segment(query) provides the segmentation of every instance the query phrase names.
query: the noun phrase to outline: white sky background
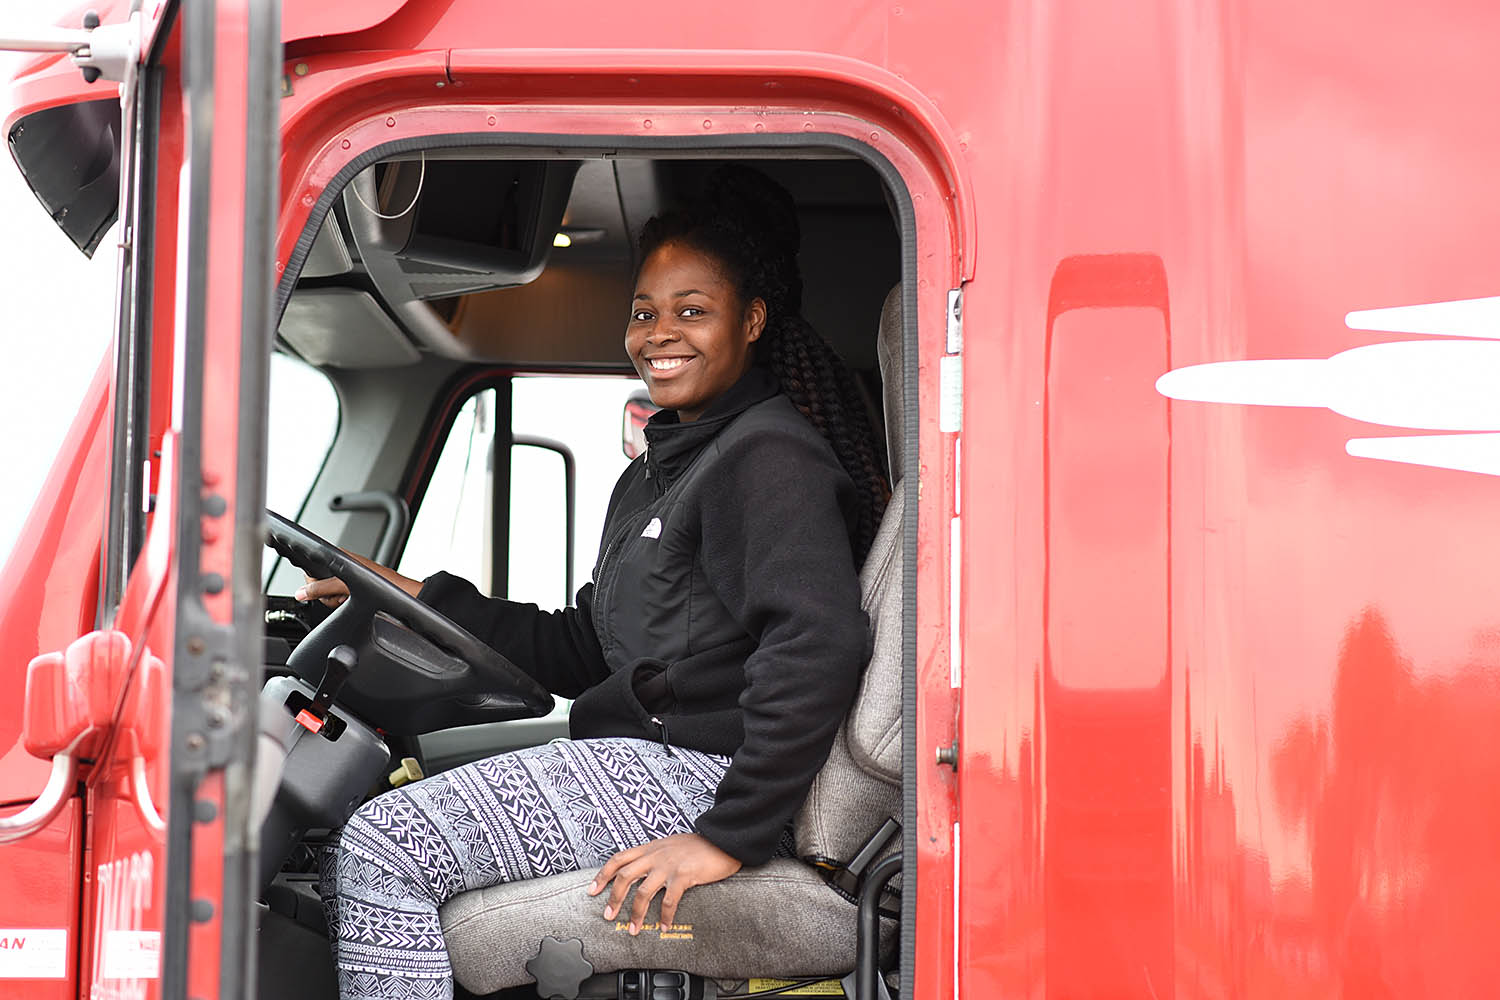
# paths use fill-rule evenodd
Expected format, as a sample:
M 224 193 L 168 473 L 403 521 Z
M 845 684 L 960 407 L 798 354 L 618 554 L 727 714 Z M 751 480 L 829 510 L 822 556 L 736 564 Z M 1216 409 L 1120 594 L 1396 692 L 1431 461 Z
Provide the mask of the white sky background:
M 0 425 L 4 430 L 0 451 L 0 564 L 7 556 L 77 410 L 82 395 L 108 349 L 113 322 L 116 257 L 114 232 L 107 235 L 92 260 L 86 259 L 60 231 L 31 194 L 8 152 L 0 156 L 0 351 Z M 44 2 L 27 6 L 29 24 L 49 24 L 51 11 L 69 4 Z M 0 80 L 8 80 L 14 64 L 12 55 L 0 55 Z M 14 17 L 8 6 L 0 16 L 10 25 Z

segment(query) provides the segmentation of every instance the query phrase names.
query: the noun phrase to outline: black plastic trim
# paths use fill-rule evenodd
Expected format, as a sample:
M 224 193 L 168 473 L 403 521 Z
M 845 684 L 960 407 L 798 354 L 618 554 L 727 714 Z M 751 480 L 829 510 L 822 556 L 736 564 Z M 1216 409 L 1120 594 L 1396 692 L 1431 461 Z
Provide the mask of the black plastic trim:
M 512 471 L 513 423 L 514 410 L 513 379 L 509 377 L 495 384 L 495 425 L 491 445 L 491 511 L 490 592 L 498 597 L 509 598 L 510 535 L 513 481 Z M 504 525 L 506 530 L 492 530 L 498 525 Z M 431 468 L 435 471 L 437 454 Z
M 155 246 L 155 209 L 163 72 L 158 66 L 145 66 L 138 75 L 133 135 L 125 139 L 133 145 L 132 205 L 124 207 L 121 240 L 129 243 L 121 276 L 116 321 L 116 389 L 112 431 L 110 504 L 101 563 L 101 590 L 97 614 L 100 625 L 112 620 L 129 574 L 145 541 L 144 493 L 146 489 L 144 466 L 149 457 L 149 426 L 154 293 L 154 269 L 150 266 Z

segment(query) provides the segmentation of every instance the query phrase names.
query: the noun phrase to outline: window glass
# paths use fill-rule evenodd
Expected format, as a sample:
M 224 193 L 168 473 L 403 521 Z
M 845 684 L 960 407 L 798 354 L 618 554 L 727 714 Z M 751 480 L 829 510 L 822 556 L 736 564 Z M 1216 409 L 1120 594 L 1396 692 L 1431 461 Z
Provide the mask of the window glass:
M 512 447 L 512 512 L 509 537 L 509 570 L 508 591 L 512 599 L 534 603 L 545 608 L 559 608 L 572 603 L 573 593 L 567 585 L 566 570 L 567 515 L 566 464 L 560 452 L 544 447 L 518 443 Z
M 513 434 L 558 440 L 573 452 L 577 467 L 574 566 L 574 590 L 588 582 L 597 556 L 607 504 L 616 481 L 628 462 L 621 443 L 622 412 L 631 394 L 645 388 L 639 379 L 591 376 L 527 376 L 513 380 Z M 557 562 L 545 559 L 546 543 L 540 543 L 541 553 L 530 547 L 530 535 L 516 530 L 523 524 L 543 521 L 561 493 L 529 489 L 518 464 L 513 467 L 512 526 L 510 561 L 511 590 L 515 594 L 561 588 Z M 561 461 L 549 455 L 553 475 L 560 476 Z M 542 454 L 539 449 L 517 449 L 517 458 L 523 452 Z
M 312 486 L 325 462 L 338 428 L 339 408 L 336 391 L 325 374 L 299 359 L 277 352 L 271 357 L 268 430 L 267 507 L 292 520 L 298 520 Z M 263 583 L 268 581 L 276 559 L 268 548 L 263 564 Z
M 523 376 L 512 379 L 511 433 L 518 439 L 555 442 L 573 453 L 576 472 L 573 590 L 590 580 L 608 501 L 615 482 L 627 463 L 621 444 L 622 411 L 631 393 L 643 389 L 639 380 L 596 376 Z M 398 571 L 419 580 L 442 569 L 470 580 L 485 593 L 495 592 L 489 564 L 493 552 L 491 474 L 497 392 L 488 388 L 471 397 L 457 413 L 414 522 Z M 559 454 L 547 447 L 517 443 L 511 449 L 511 506 L 507 596 L 553 609 L 573 602 L 565 583 L 566 515 L 565 466 Z
M 457 414 L 413 521 L 407 544 L 397 567 L 400 573 L 419 580 L 443 570 L 473 582 L 482 592 L 491 593 L 489 559 L 492 547 L 490 530 L 492 505 L 490 489 L 490 477 L 495 424 L 495 389 L 486 389 L 469 398 Z

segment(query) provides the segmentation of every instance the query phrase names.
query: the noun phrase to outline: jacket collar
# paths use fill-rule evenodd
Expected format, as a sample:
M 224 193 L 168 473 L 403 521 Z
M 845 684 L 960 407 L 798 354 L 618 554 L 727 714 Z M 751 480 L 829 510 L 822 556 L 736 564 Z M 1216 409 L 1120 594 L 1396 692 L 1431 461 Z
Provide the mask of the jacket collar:
M 779 382 L 769 370 L 753 364 L 738 381 L 710 404 L 698 420 L 686 423 L 680 421 L 676 411 L 662 410 L 652 416 L 644 429 L 648 447 L 645 455 L 648 475 L 655 483 L 658 495 L 666 490 L 691 464 L 701 450 L 744 410 L 781 392 Z

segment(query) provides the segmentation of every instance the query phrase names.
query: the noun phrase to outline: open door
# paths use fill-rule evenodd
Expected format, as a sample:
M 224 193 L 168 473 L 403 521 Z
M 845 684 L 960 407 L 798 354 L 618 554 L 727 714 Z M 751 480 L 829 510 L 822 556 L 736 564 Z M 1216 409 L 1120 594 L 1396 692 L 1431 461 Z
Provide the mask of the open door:
M 181 22 L 183 151 L 175 259 L 178 263 L 173 424 L 179 446 L 174 449 L 173 518 L 175 560 L 170 678 L 171 704 L 165 861 L 159 886 L 163 903 L 161 996 L 236 997 L 250 996 L 254 850 L 252 782 L 262 638 L 260 568 L 265 466 L 265 403 L 272 329 L 273 227 L 276 215 L 280 41 L 278 0 L 218 0 L 184 4 Z
M 0 589 L 0 623 L 7 653 L 32 657 L 23 678 L 0 673 L 15 711 L 0 712 L 0 757 L 29 760 L 27 795 L 0 795 L 0 885 L 21 890 L 0 895 L 0 926 L 20 958 L 0 967 L 0 995 L 31 1000 L 77 997 L 242 997 L 250 995 L 253 751 L 261 655 L 260 533 L 264 488 L 264 404 L 271 333 L 280 43 L 278 0 L 187 0 L 105 5 L 101 23 L 17 37 L 0 32 L 0 44 L 46 52 L 13 80 L 6 131 L 12 153 L 53 217 L 77 219 L 75 242 L 91 253 L 118 212 L 120 275 L 116 339 L 26 530 L 33 538 Z M 46 165 L 70 157 L 88 167 L 69 188 Z M 97 187 L 118 180 L 118 198 Z

